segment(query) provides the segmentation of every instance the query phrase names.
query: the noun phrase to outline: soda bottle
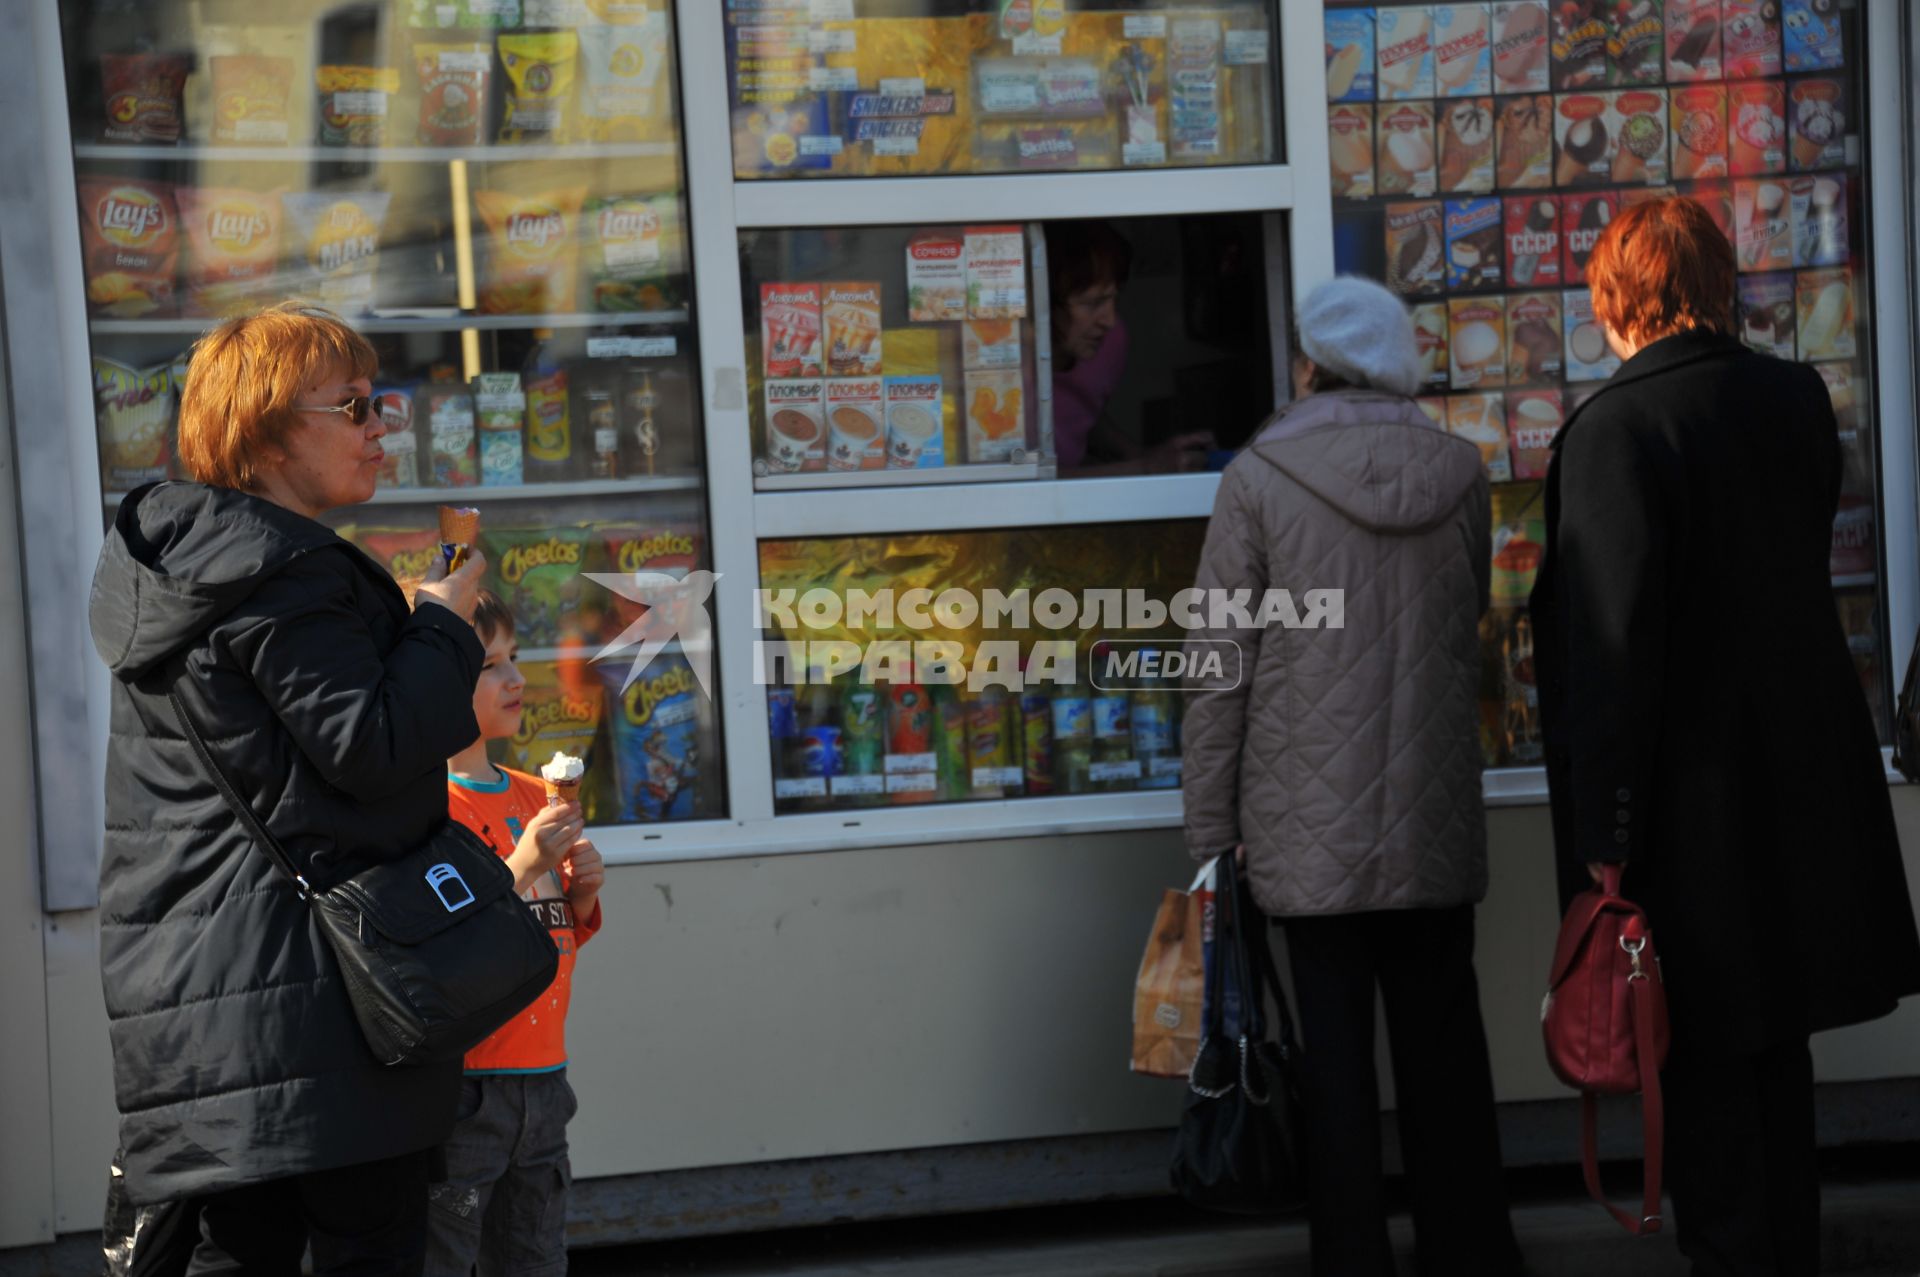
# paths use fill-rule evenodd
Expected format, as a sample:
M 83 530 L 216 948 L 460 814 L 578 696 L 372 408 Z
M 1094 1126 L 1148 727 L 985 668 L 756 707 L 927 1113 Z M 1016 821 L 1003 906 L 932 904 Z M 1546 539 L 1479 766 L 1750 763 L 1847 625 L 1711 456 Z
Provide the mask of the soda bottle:
M 1018 702 L 1001 686 L 985 686 L 971 701 L 968 708 L 969 733 L 968 743 L 971 772 L 970 796 L 977 798 L 997 798 L 1020 795 L 1022 783 L 1017 744 L 1020 731 Z
M 837 805 L 866 806 L 884 802 L 882 693 L 875 687 L 849 675 L 840 694 L 842 765 L 841 781 L 836 790 Z
M 1025 784 L 1025 792 L 1028 796 L 1051 794 L 1055 788 L 1053 736 L 1053 699 L 1046 687 L 1025 690 L 1020 699 L 1020 711 L 1022 727 L 1022 766 Z
M 935 757 L 938 782 L 937 794 L 941 801 L 956 801 L 971 797 L 969 741 L 969 705 L 962 695 L 962 689 L 952 684 L 936 684 L 931 688 L 932 696 Z
M 1134 757 L 1141 769 L 1139 787 L 1143 789 L 1178 788 L 1180 781 L 1180 757 L 1176 728 L 1177 696 L 1172 690 L 1156 685 L 1135 691 L 1132 696 L 1131 727 Z M 1146 650 L 1141 656 L 1146 668 L 1158 668 L 1160 653 Z
M 1091 791 L 1090 770 L 1093 745 L 1092 704 L 1084 689 L 1075 685 L 1057 688 L 1051 700 L 1055 786 L 1058 792 L 1069 794 L 1087 793 Z
M 821 810 L 828 808 L 832 777 L 841 773 L 842 749 L 837 707 L 831 686 L 809 682 L 795 688 L 798 733 L 795 742 L 794 760 L 788 770 L 799 810 Z
M 783 793 L 781 782 L 790 776 L 799 733 L 797 700 L 794 687 L 786 685 L 768 685 L 767 690 L 770 752 L 775 788 L 776 803 L 790 796 Z
M 1092 773 L 1096 791 L 1124 791 L 1134 789 L 1140 773 L 1140 765 L 1133 755 L 1130 694 L 1124 691 L 1096 691 L 1092 701 L 1093 735 Z
M 886 766 L 890 800 L 896 803 L 930 802 L 937 797 L 938 781 L 934 736 L 933 704 L 927 689 L 916 684 L 890 684 L 886 692 Z
M 624 395 L 625 429 L 629 442 L 625 451 L 639 460 L 630 467 L 630 472 L 650 476 L 656 475 L 659 465 L 662 438 L 656 418 L 659 400 L 650 370 L 630 366 L 626 371 Z
M 526 471 L 529 481 L 557 481 L 577 477 L 570 410 L 569 375 L 554 349 L 552 329 L 534 330 L 535 343 L 523 368 L 523 385 L 526 397 L 527 430 L 526 447 Z

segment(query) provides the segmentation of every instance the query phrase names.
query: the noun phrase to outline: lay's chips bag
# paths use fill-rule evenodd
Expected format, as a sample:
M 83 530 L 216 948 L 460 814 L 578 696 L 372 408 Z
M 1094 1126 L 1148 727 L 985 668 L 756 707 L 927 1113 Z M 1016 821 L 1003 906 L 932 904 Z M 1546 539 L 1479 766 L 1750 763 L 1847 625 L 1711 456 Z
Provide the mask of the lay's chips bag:
M 175 276 L 179 253 L 179 224 L 172 184 L 126 178 L 83 178 L 78 182 L 90 313 L 123 318 L 166 316 L 175 311 Z
M 292 282 L 296 297 L 349 316 L 372 311 L 382 228 L 391 197 L 385 192 L 309 192 L 284 195 L 282 202 L 301 249 L 298 259 L 304 261 L 305 271 Z
M 588 275 L 592 292 L 591 309 L 601 313 L 648 311 L 674 308 L 684 300 L 680 282 L 685 278 L 685 239 L 677 194 L 598 197 L 586 203 L 584 216 L 588 242 Z
M 487 270 L 479 298 L 479 311 L 486 314 L 530 314 L 568 312 L 577 310 L 578 223 L 587 188 L 573 187 L 525 196 L 501 191 L 475 191 L 474 201 L 488 232 Z
M 175 194 L 187 242 L 186 290 L 182 310 L 188 316 L 225 317 L 258 305 L 273 285 L 277 268 L 282 225 L 281 199 L 277 194 L 226 188 L 179 187 Z

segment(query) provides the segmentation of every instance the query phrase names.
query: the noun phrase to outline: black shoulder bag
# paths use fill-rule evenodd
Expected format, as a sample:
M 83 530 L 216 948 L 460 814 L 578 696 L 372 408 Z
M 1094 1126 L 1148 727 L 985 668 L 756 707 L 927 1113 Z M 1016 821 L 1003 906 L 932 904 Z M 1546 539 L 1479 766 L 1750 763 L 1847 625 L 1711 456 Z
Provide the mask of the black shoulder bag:
M 1306 1191 L 1303 1126 L 1292 1068 L 1298 1054 L 1291 1017 L 1264 932 L 1264 921 L 1230 850 L 1219 858 L 1215 897 L 1214 960 L 1208 973 L 1208 1005 L 1201 1044 L 1189 1076 L 1189 1093 L 1179 1129 L 1171 1171 L 1173 1188 L 1190 1203 L 1207 1209 L 1242 1214 L 1275 1214 L 1302 1204 Z M 1270 986 L 1281 1026 L 1278 1043 L 1266 1040 L 1264 1001 Z M 1230 983 L 1237 994 L 1241 1030 L 1236 1038 L 1227 1036 L 1226 1009 Z
M 356 1018 L 373 1055 L 383 1065 L 417 1065 L 457 1059 L 511 1019 L 551 984 L 558 970 L 558 951 L 551 937 L 514 890 L 512 872 L 491 849 L 457 821 L 448 820 L 422 844 L 325 889 L 315 890 L 225 776 L 188 715 L 177 691 L 167 694 L 187 739 L 229 806 L 264 852 L 293 885 L 334 954 Z
M 1916 639 L 1908 667 L 1897 697 L 1893 726 L 1893 766 L 1910 782 L 1920 782 L 1920 639 Z

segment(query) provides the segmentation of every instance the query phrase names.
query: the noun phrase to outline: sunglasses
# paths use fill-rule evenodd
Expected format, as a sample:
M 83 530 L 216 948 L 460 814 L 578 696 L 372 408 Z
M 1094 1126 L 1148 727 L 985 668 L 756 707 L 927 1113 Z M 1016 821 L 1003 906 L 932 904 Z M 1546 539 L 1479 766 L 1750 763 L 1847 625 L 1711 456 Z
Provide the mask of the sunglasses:
M 307 405 L 296 405 L 297 410 L 303 412 L 342 414 L 355 426 L 365 426 L 373 416 L 374 402 L 370 396 L 355 396 L 344 404 L 333 406 Z

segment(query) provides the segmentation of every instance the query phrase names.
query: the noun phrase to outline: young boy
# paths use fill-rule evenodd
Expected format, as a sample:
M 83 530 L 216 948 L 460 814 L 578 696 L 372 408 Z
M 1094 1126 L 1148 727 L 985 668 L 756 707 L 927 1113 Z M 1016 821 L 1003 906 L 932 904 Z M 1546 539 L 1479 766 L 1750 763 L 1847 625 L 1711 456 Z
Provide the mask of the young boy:
M 576 950 L 602 926 L 597 896 L 605 878 L 602 857 L 583 835 L 584 819 L 578 802 L 549 804 L 542 779 L 495 766 L 486 755 L 488 740 L 511 737 L 520 728 L 525 680 L 516 668 L 515 617 L 498 597 L 482 589 L 473 621 L 487 654 L 472 700 L 481 737 L 448 762 L 449 814 L 491 845 L 514 872 L 516 888 L 550 930 L 561 956 L 552 986 L 509 1023 L 467 1054 L 458 1121 L 446 1147 L 448 1181 L 431 1188 L 427 1274 L 466 1277 L 478 1263 L 479 1273 L 565 1274 L 565 1200 L 571 1176 L 565 1129 L 577 1106 L 566 1076 L 565 1022 Z

